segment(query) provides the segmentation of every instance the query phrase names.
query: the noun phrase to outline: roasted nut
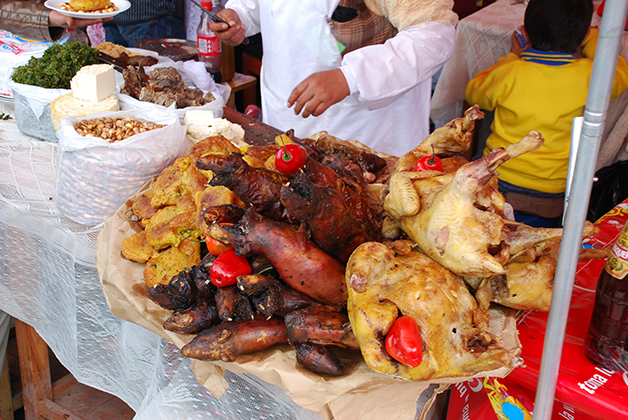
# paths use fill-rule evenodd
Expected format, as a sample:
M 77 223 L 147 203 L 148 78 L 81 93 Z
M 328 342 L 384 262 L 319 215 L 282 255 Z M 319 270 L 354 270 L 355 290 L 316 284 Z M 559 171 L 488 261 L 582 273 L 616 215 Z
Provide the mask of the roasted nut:
M 109 118 L 102 118 L 82 120 L 73 125 L 77 133 L 86 137 L 99 137 L 112 143 L 123 140 L 136 134 L 164 127 L 164 125 L 141 121 L 134 118 Z

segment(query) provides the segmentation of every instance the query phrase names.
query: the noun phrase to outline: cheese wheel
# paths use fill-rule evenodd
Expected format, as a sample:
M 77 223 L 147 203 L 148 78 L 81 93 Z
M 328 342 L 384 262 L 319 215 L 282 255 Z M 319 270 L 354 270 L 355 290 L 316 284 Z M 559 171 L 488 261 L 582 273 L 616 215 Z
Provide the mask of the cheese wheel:
M 93 102 L 75 98 L 72 94 L 68 94 L 59 97 L 50 104 L 51 118 L 52 124 L 55 131 L 59 131 L 61 120 L 66 116 L 72 116 L 78 118 L 88 116 L 98 112 L 109 111 L 116 111 L 120 110 L 118 97 L 113 94 L 99 102 Z

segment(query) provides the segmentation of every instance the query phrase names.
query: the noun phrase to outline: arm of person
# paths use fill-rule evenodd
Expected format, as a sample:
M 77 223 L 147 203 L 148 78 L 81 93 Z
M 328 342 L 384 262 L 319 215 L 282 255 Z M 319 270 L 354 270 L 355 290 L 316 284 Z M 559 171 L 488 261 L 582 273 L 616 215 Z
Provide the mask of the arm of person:
M 80 29 L 85 28 L 90 25 L 110 20 L 112 18 L 102 19 L 79 19 L 69 18 L 49 9 L 45 7 L 43 1 L 19 0 L 0 0 L 0 28 L 21 37 L 47 41 L 53 41 L 59 38 L 63 32 L 63 28 L 73 28 Z
M 230 0 L 227 7 L 217 14 L 229 24 L 213 22 L 210 23 L 210 28 L 222 42 L 228 45 L 236 46 L 243 42 L 245 37 L 254 35 L 260 32 L 260 25 L 259 4 L 258 0 Z
M 288 100 L 288 107 L 294 105 L 296 114 L 303 113 L 304 118 L 310 115 L 319 116 L 330 106 L 342 100 L 348 95 L 352 95 L 360 105 L 367 109 L 377 109 L 390 105 L 414 87 L 432 77 L 452 55 L 455 38 L 455 28 L 451 25 L 432 22 L 425 22 L 405 28 L 384 44 L 375 45 L 364 47 L 346 54 L 339 69 L 316 73 L 308 77 L 295 88 Z

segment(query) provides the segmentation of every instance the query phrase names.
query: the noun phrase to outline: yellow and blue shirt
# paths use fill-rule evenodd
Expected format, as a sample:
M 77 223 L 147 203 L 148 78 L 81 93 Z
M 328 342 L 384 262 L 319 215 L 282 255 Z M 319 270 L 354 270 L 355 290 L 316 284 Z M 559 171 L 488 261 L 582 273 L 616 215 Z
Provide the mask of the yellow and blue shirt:
M 497 147 L 506 147 L 519 141 L 531 131 L 539 131 L 546 140 L 541 148 L 505 162 L 499 169 L 499 179 L 527 189 L 551 193 L 561 193 L 565 191 L 569 153 L 572 122 L 574 117 L 582 116 L 586 103 L 599 30 L 593 27 L 583 44 L 583 58 L 577 58 L 572 54 L 527 49 L 519 57 L 512 53 L 499 59 L 498 63 L 479 73 L 467 84 L 465 98 L 468 103 L 479 105 L 481 109 L 494 111 L 495 116 L 484 154 Z M 618 61 L 610 99 L 617 98 L 628 86 L 628 65 L 620 55 Z

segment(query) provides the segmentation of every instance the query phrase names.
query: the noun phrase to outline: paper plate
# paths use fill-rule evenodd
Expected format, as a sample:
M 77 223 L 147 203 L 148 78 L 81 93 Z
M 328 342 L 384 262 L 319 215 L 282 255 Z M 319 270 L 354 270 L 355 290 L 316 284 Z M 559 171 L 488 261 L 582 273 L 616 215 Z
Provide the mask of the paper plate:
M 115 11 L 107 13 L 91 12 L 71 12 L 58 8 L 65 3 L 69 3 L 69 0 L 49 0 L 44 3 L 45 7 L 58 12 L 66 16 L 82 19 L 95 19 L 115 16 L 120 13 L 125 11 L 130 8 L 131 4 L 128 0 L 111 0 L 111 2 L 119 9 Z

